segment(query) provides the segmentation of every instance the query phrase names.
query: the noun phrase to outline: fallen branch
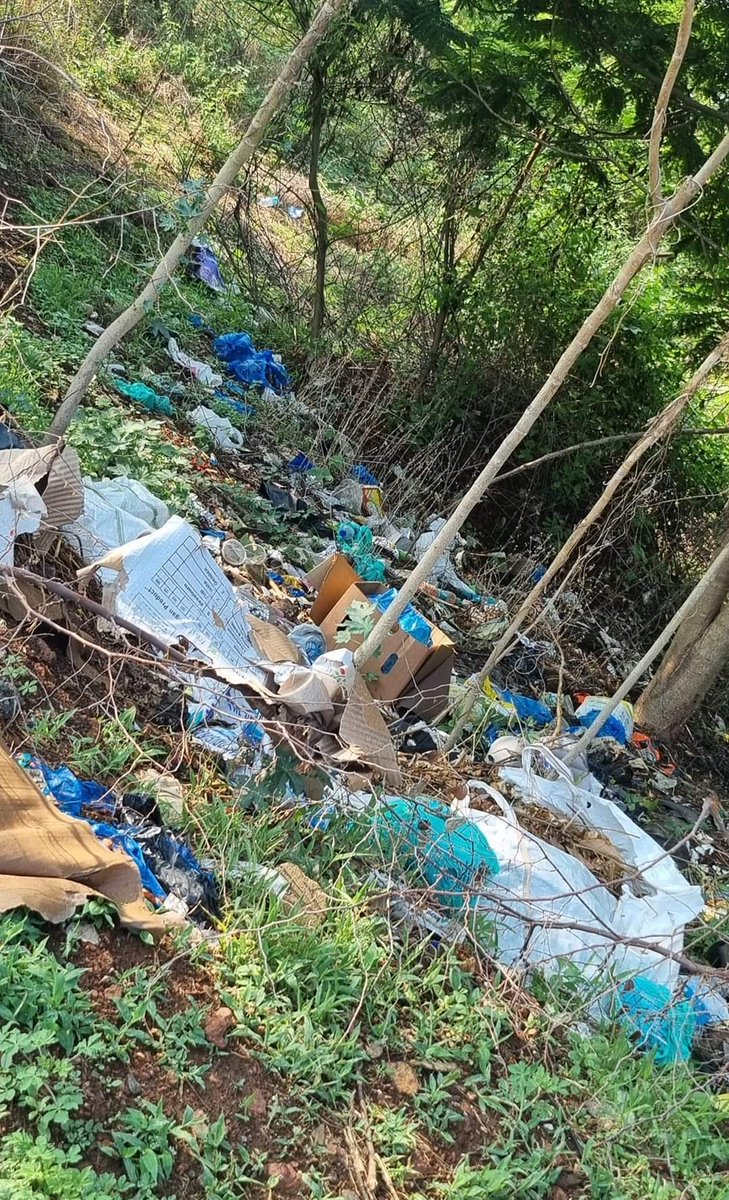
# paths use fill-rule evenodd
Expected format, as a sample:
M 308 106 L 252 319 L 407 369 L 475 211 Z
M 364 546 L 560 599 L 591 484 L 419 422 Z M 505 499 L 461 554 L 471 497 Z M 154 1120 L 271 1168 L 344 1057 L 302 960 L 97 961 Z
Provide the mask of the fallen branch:
M 639 431 L 611 435 L 574 444 L 543 455 L 500 474 L 495 481 L 495 486 L 506 480 L 577 452 L 609 445 L 623 441 L 636 441 L 645 435 L 644 429 Z M 729 426 L 716 427 L 692 428 L 675 431 L 675 436 L 695 437 L 700 436 L 724 436 L 729 434 Z

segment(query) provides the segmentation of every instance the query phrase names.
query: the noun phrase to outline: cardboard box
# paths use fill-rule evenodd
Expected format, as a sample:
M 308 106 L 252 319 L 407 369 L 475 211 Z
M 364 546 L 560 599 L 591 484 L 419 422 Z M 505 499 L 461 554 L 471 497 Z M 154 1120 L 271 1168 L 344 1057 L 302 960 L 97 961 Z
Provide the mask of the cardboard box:
M 388 635 L 377 658 L 372 658 L 362 667 L 371 695 L 427 718 L 437 716 L 447 701 L 454 656 L 453 642 L 436 626 L 431 626 L 433 647 L 426 647 L 398 628 Z M 337 642 L 336 637 L 354 601 L 369 603 L 376 618 L 379 614 L 371 598 L 387 589 L 383 585 L 361 581 L 343 555 L 333 555 L 308 575 L 309 582 L 319 590 L 310 614 L 312 621 L 319 625 L 325 635 L 329 650 L 345 646 L 354 650 L 363 641 L 362 637 L 354 637 L 345 643 Z

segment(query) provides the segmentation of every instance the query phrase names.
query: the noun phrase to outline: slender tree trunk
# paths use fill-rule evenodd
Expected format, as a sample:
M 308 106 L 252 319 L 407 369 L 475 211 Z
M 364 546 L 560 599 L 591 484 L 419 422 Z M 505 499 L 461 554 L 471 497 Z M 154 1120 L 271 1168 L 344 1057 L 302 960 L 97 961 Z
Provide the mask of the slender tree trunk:
M 723 653 L 725 662 L 729 647 L 729 602 L 726 598 L 726 589 L 729 584 L 729 540 L 719 552 L 706 572 L 649 649 L 594 720 L 565 755 L 565 762 L 570 765 L 584 752 L 606 722 L 619 703 L 626 697 L 658 655 L 681 629 L 683 624 L 690 614 L 702 611 L 710 596 L 715 595 L 717 587 L 723 580 L 725 599 L 723 606 L 725 613 L 723 628 L 717 628 L 714 638 L 706 645 L 707 663 L 711 661 L 715 652 Z M 717 673 L 715 668 L 713 678 L 707 683 L 707 690 Z M 695 694 L 692 687 L 690 694 Z
M 445 749 L 449 749 L 455 744 L 467 721 L 470 710 L 491 671 L 510 649 L 514 637 L 537 602 L 603 513 L 607 510 L 619 488 L 646 452 L 660 440 L 670 434 L 693 398 L 704 384 L 711 373 L 729 352 L 729 331 L 706 357 L 680 394 L 671 401 L 662 412 L 653 419 L 647 429 L 619 466 L 588 513 L 580 522 L 555 556 L 544 574 L 529 592 L 504 632 L 494 646 L 482 669 L 469 685 L 459 705 L 463 710 L 450 735 Z
M 449 317 L 457 312 L 489 252 L 492 248 L 524 188 L 543 146 L 542 142 L 537 142 L 528 157 L 512 190 L 505 200 L 492 225 L 487 229 L 469 268 L 460 281 L 456 279 L 455 259 L 456 231 L 453 213 L 444 221 L 444 232 L 450 225 L 452 242 L 448 247 L 450 251 L 450 262 L 446 259 L 443 280 L 443 299 L 439 307 L 428 353 L 416 384 L 414 395 L 418 399 L 436 366 Z
M 51 425 L 50 435 L 61 435 L 65 432 L 89 386 L 106 357 L 141 320 L 174 274 L 190 246 L 260 143 L 272 119 L 283 105 L 303 67 L 327 33 L 334 18 L 345 5 L 347 0 L 324 0 L 309 29 L 296 46 L 250 123 L 243 138 L 223 165 L 205 194 L 199 209 L 176 238 L 155 268 L 147 284 L 131 305 L 100 335 L 73 378 Z
M 378 650 L 387 634 L 395 627 L 404 609 L 414 598 L 421 583 L 425 581 L 437 560 L 448 546 L 512 453 L 518 447 L 555 396 L 565 379 L 595 335 L 615 309 L 630 284 L 648 262 L 652 261 L 663 237 L 685 209 L 698 201 L 705 186 L 729 154 L 729 134 L 727 134 L 696 174 L 686 179 L 674 194 L 654 216 L 640 241 L 636 244 L 618 273 L 559 359 L 544 384 L 510 432 L 502 441 L 420 561 L 410 574 L 395 600 L 381 617 L 355 654 L 355 662 L 359 666 Z
M 673 739 L 694 713 L 729 661 L 729 556 L 726 552 L 729 544 L 727 535 L 709 570 L 714 572 L 706 588 L 683 619 L 654 678 L 640 697 L 636 707 L 636 721 L 641 727 L 666 740 Z
M 315 233 L 315 279 L 311 326 L 312 339 L 316 341 L 321 334 L 325 313 L 326 264 L 329 242 L 328 232 L 329 228 L 328 213 L 320 188 L 319 169 L 324 113 L 325 74 L 321 64 L 315 59 L 311 68 L 312 87 L 311 98 L 311 133 L 308 181 L 313 204 Z
M 437 364 L 447 320 L 453 301 L 453 291 L 455 284 L 455 256 L 457 236 L 456 213 L 456 202 L 459 186 L 451 184 L 446 195 L 441 230 L 442 262 L 441 293 L 430 343 L 414 389 L 414 399 L 419 399 Z

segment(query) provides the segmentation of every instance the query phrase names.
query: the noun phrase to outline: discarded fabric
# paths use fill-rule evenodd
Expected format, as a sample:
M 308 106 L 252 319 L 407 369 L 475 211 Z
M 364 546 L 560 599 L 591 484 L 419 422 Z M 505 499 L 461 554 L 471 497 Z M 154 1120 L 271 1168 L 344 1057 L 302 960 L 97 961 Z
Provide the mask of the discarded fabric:
M 128 383 L 122 380 L 115 380 L 115 388 L 122 395 L 141 405 L 151 413 L 158 413 L 168 416 L 175 416 L 175 410 L 168 397 L 160 395 L 147 386 L 139 382 L 135 383 Z
M 213 343 L 213 350 L 220 359 L 228 364 L 230 371 L 242 382 L 250 386 L 259 385 L 264 388 L 269 387 L 279 394 L 289 388 L 290 382 L 288 373 L 272 350 L 256 351 L 251 337 L 245 333 L 231 333 L 218 336 Z

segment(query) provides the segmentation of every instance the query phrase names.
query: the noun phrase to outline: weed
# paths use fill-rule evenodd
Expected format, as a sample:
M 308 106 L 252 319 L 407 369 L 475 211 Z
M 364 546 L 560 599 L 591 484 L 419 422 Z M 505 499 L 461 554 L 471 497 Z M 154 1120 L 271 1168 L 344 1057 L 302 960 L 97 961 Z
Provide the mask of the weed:
M 0 664 L 0 675 L 13 684 L 19 695 L 27 697 L 35 695 L 39 691 L 40 685 L 33 672 L 28 669 L 20 655 L 8 651 Z
M 72 709 L 62 713 L 55 713 L 52 709 L 48 708 L 33 715 L 31 730 L 34 748 L 38 751 L 46 754 L 55 750 L 64 737 L 64 731 L 76 715 L 76 710 Z
M 130 417 L 122 407 L 107 397 L 100 396 L 93 407 L 81 408 L 68 432 L 68 441 L 78 452 L 84 472 L 95 478 L 128 476 L 141 482 L 173 508 L 182 508 L 189 495 L 189 454 L 165 438 L 164 427 L 162 421 Z
M 45 1134 L 34 1136 L 27 1131 L 19 1130 L 3 1137 L 0 1147 L 0 1200 L 121 1200 L 116 1177 L 110 1174 L 98 1174 L 88 1166 L 77 1166 L 83 1155 L 78 1145 L 60 1149 Z
M 114 720 L 100 720 L 97 737 L 81 736 L 73 738 L 68 758 L 69 765 L 80 775 L 86 778 L 111 777 L 116 778 L 142 759 L 157 759 L 165 757 L 167 751 L 162 747 L 151 745 L 141 746 L 137 738 L 136 709 L 131 707 L 120 712 Z
M 178 1152 L 173 1141 L 180 1128 L 174 1120 L 166 1115 L 162 1104 L 143 1100 L 138 1108 L 127 1109 L 119 1118 L 118 1127 L 111 1132 L 112 1146 L 101 1146 L 102 1151 L 119 1159 L 129 1182 L 133 1187 L 136 1200 L 143 1200 L 154 1195 L 156 1188 L 170 1178 Z

